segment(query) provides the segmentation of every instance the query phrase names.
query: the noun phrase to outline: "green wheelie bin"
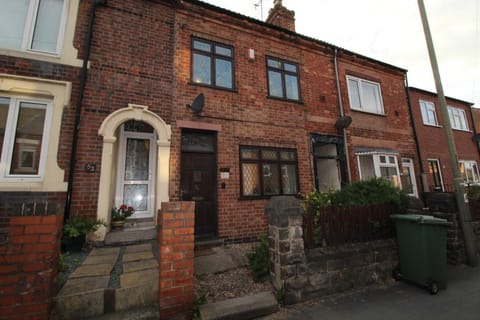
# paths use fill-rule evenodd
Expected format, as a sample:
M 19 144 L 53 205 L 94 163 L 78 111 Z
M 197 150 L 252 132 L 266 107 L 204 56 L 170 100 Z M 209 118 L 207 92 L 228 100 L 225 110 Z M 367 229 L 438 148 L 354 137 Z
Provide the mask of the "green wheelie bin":
M 399 255 L 399 266 L 393 272 L 393 277 L 397 280 L 403 279 L 425 287 L 433 294 L 438 293 L 439 289 L 446 289 L 446 252 L 447 244 L 446 236 L 447 228 L 453 224 L 445 220 L 428 215 L 424 215 L 402 214 L 404 215 L 392 215 L 391 218 L 395 221 L 397 242 Z

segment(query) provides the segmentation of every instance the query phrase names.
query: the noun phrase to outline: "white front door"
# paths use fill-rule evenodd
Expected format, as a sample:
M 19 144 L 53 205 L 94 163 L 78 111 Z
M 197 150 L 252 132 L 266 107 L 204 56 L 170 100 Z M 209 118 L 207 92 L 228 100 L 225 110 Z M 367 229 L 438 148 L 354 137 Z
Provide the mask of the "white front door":
M 147 124 L 130 121 L 120 127 L 120 137 L 118 155 L 117 186 L 116 190 L 115 205 L 118 207 L 123 204 L 131 206 L 135 209 L 135 214 L 129 218 L 148 218 L 153 217 L 154 211 L 155 166 L 156 158 L 155 146 L 156 136 L 151 127 Z
M 402 158 L 402 185 L 404 190 L 408 195 L 418 197 L 418 193 L 417 188 L 415 176 L 413 163 L 412 159 L 406 158 Z

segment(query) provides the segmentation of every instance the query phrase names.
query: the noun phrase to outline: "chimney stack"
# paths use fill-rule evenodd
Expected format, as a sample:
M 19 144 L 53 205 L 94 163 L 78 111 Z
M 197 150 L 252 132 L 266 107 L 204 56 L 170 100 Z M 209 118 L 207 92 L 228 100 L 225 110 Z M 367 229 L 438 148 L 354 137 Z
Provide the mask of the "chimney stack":
M 269 14 L 267 18 L 266 22 L 279 27 L 295 32 L 295 13 L 293 10 L 289 10 L 284 7 L 281 0 L 274 0 L 274 7 L 269 10 Z

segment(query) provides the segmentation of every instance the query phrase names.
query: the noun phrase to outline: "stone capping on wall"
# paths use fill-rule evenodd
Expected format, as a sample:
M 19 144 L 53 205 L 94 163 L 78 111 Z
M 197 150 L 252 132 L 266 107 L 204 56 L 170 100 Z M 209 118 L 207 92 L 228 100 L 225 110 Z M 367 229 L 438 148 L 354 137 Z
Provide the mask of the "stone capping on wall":
M 195 212 L 195 202 L 164 202 L 158 216 L 159 263 L 159 310 L 161 319 L 192 319 L 194 295 L 194 234 Z
M 334 247 L 317 248 L 306 252 L 304 248 L 302 224 L 304 211 L 298 200 L 293 197 L 282 196 L 271 198 L 265 209 L 269 224 L 269 234 L 270 274 L 272 283 L 276 291 L 283 291 L 285 304 L 294 304 L 311 298 L 343 291 L 356 287 L 360 287 L 391 279 L 391 273 L 398 263 L 398 255 L 394 239 L 374 241 L 363 243 L 350 244 Z

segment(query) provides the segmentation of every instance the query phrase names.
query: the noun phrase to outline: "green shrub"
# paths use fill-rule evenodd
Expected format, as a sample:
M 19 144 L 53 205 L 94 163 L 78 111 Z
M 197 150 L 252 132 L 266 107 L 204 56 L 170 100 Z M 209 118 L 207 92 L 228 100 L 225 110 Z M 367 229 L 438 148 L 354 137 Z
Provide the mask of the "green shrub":
M 85 217 L 74 217 L 67 220 L 63 227 L 63 236 L 67 238 L 72 238 L 77 237 L 82 235 L 86 235 L 91 232 L 98 230 L 102 225 L 105 226 L 107 225 L 101 220 L 96 220 L 91 218 Z
M 253 279 L 255 282 L 259 282 L 263 281 L 267 279 L 269 275 L 269 250 L 268 235 L 261 235 L 259 238 L 259 243 L 256 244 L 252 252 L 246 253 L 249 261 L 249 266 L 253 273 Z
M 403 191 L 395 186 L 388 180 L 381 178 L 372 178 L 374 179 L 363 180 L 354 182 L 346 186 L 341 190 L 328 192 L 314 191 L 306 195 L 306 206 L 311 207 L 314 212 L 318 212 L 319 208 L 323 207 L 339 205 L 347 206 L 366 205 L 392 205 L 397 213 L 406 213 L 408 206 L 408 195 Z
M 480 198 L 480 186 L 469 186 L 467 189 L 468 197 L 471 199 L 475 200 L 479 200 Z

